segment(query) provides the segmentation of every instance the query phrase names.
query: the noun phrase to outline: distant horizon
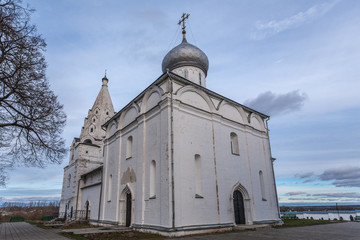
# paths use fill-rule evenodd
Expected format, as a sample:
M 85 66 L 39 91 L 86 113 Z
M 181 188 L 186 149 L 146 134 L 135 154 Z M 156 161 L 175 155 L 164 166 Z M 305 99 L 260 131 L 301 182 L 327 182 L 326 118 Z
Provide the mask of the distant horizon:
M 331 202 L 298 202 L 294 203 L 284 202 L 280 202 L 279 205 L 280 207 L 285 206 L 299 207 L 304 206 L 336 206 L 337 203 L 337 206 L 360 206 L 360 202 L 343 202 L 339 203 Z M 56 199 L 52 199 L 34 198 L 32 199 L 22 199 L 6 200 L 4 201 L 0 199 L 0 207 L 3 207 L 4 203 L 7 203 L 12 202 L 10 203 L 28 204 L 31 202 L 37 202 L 39 201 L 43 203 L 44 202 L 60 202 L 60 198 Z

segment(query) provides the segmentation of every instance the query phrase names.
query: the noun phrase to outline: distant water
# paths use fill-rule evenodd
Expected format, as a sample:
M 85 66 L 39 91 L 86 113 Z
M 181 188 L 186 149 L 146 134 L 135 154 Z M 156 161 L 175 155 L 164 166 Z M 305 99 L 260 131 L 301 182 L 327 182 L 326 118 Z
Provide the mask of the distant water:
M 336 206 L 336 203 L 333 202 L 329 203 L 318 203 L 320 202 L 308 203 L 301 202 L 299 203 L 279 203 L 280 206 L 294 206 L 292 207 L 301 206 Z M 359 206 L 360 208 L 360 203 L 358 202 L 348 202 L 346 203 L 337 203 L 338 206 Z

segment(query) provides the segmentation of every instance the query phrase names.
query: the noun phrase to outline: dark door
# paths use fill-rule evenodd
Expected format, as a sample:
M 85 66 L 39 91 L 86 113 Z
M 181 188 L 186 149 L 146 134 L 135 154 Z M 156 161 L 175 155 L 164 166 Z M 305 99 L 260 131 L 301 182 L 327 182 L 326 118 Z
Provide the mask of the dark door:
M 84 211 L 86 211 L 85 215 L 85 219 L 87 220 L 89 216 L 88 217 L 89 209 L 89 203 L 87 200 L 86 205 L 86 210 Z
M 240 191 L 236 190 L 235 190 L 233 194 L 233 202 L 234 206 L 235 222 L 237 224 L 245 224 L 245 220 L 244 207 L 243 197 Z
M 132 198 L 131 197 L 131 193 L 127 193 L 126 198 L 126 227 L 129 227 L 131 224 L 131 202 Z
M 66 221 L 67 217 L 67 213 L 68 205 L 66 205 L 65 208 L 64 218 Z

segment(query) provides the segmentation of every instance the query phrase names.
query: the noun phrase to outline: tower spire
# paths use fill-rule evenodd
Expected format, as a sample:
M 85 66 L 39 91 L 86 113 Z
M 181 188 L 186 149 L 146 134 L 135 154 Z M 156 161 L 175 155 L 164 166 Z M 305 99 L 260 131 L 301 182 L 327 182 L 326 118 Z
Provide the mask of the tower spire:
M 179 19 L 178 25 L 181 25 L 182 23 L 182 27 L 183 41 L 181 42 L 187 42 L 186 39 L 186 32 L 185 28 L 186 28 L 185 24 L 185 20 L 189 18 L 188 17 L 191 15 L 187 13 L 183 13 L 183 16 L 182 14 L 180 21 Z
M 105 74 L 103 78 L 102 79 L 102 84 L 103 86 L 107 86 L 108 80 L 106 76 L 106 68 L 105 70 Z

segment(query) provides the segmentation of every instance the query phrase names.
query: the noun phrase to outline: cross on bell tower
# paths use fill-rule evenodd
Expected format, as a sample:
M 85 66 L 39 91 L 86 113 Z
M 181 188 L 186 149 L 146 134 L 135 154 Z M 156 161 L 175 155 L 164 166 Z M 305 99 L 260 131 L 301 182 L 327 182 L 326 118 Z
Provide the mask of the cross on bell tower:
M 183 13 L 182 17 L 181 15 L 181 20 L 179 20 L 178 25 L 181 25 L 182 23 L 182 30 L 183 38 L 183 42 L 185 41 L 186 43 L 186 36 L 185 38 L 186 32 L 185 28 L 186 28 L 185 24 L 185 20 L 188 19 L 188 18 L 190 15 L 191 14 Z

